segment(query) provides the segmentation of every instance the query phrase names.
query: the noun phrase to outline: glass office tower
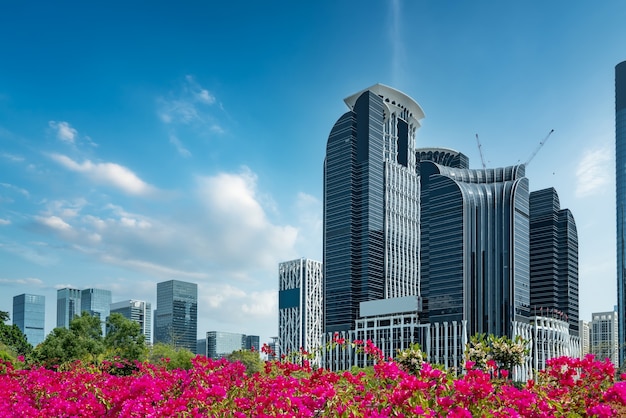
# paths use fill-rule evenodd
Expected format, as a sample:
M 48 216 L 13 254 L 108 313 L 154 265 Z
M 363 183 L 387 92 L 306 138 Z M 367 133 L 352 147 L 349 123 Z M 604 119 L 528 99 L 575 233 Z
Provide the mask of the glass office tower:
M 328 139 L 324 164 L 324 220 L 323 233 L 324 327 L 326 333 L 352 329 L 358 316 L 360 302 L 386 298 L 392 298 L 419 294 L 419 185 L 415 163 L 415 134 L 424 115 L 419 105 L 405 94 L 389 87 L 378 84 L 344 99 L 349 109 L 333 126 Z
M 99 318 L 101 322 L 102 333 L 103 337 L 106 333 L 106 321 L 110 314 L 110 307 L 112 299 L 111 291 L 102 289 L 89 288 L 81 291 L 81 313 L 86 312 L 93 316 L 95 316 Z
M 17 325 L 25 335 L 29 343 L 35 346 L 43 341 L 45 337 L 45 296 L 29 294 L 22 294 L 13 297 L 13 324 Z
M 246 336 L 243 334 L 227 332 L 213 331 L 206 332 L 206 356 L 213 359 L 219 359 L 228 356 L 234 351 L 242 350 L 245 345 Z
M 428 307 L 428 318 L 431 323 L 437 323 L 467 320 L 470 334 L 480 333 L 512 336 L 514 321 L 528 322 L 529 310 L 529 201 L 528 181 L 523 165 L 491 169 L 466 169 L 447 167 L 428 161 L 421 161 L 422 200 L 421 209 L 422 241 L 428 244 L 422 246 L 422 274 L 429 287 L 422 293 Z
M 81 290 L 72 288 L 57 289 L 57 327 L 69 328 L 70 321 L 76 316 L 80 316 L 81 312 Z
M 183 347 L 195 353 L 197 349 L 197 284 L 175 280 L 163 282 L 157 284 L 157 308 L 155 311 L 155 320 L 154 339 L 155 343 L 161 342 L 168 344 L 172 344 L 176 347 Z
M 126 318 L 138 323 L 140 325 L 141 331 L 145 337 L 145 341 L 148 345 L 152 343 L 152 318 L 151 303 L 139 300 L 126 300 L 120 302 L 112 303 L 110 306 L 110 313 L 118 313 L 122 315 Z
M 616 115 L 615 119 L 616 135 L 616 211 L 617 241 L 616 245 L 617 265 L 617 275 L 618 331 L 619 362 L 621 366 L 626 359 L 626 224 L 626 108 L 626 61 L 618 64 L 615 68 L 615 107 Z
M 548 188 L 530 193 L 530 302 L 533 315 L 550 312 L 568 323 L 570 335 L 579 336 L 578 238 L 576 226 L 572 213 L 567 209 L 561 209 L 557 191 L 553 188 Z

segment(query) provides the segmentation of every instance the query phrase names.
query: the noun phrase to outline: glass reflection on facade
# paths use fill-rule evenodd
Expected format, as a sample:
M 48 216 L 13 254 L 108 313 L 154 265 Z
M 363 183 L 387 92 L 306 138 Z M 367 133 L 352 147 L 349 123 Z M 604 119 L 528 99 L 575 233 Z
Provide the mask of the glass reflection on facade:
M 151 317 L 152 319 L 151 303 L 139 300 L 128 300 L 119 302 L 112 303 L 110 307 L 110 313 L 118 313 L 122 315 L 126 318 L 139 324 L 141 331 L 145 337 L 145 341 L 148 345 L 152 343 L 152 324 Z
M 197 284 L 175 280 L 163 282 L 157 284 L 157 309 L 155 310 L 154 339 L 156 343 L 160 342 L 168 344 L 172 344 L 177 347 L 183 347 L 195 353 L 197 348 Z
M 579 336 L 578 250 L 578 239 L 576 226 L 572 213 L 567 209 L 561 209 L 557 191 L 553 188 L 548 188 L 530 193 L 530 270 L 531 309 L 533 315 L 556 317 L 569 323 L 569 334 L 575 336 Z
M 210 331 L 206 333 L 207 357 L 214 359 L 219 359 L 229 355 L 234 351 L 242 350 L 245 346 L 246 338 L 244 334 L 215 331 Z
M 76 316 L 80 316 L 81 312 L 81 290 L 72 288 L 57 289 L 57 327 L 69 328 L 70 321 Z
M 618 329 L 619 364 L 622 365 L 626 359 L 626 103 L 626 61 L 618 64 L 615 68 L 615 107 L 616 115 L 615 119 L 616 137 L 616 216 L 617 238 L 616 246 L 617 264 L 617 277 Z
M 104 336 L 106 332 L 106 321 L 110 314 L 110 307 L 112 299 L 111 290 L 90 288 L 82 290 L 81 295 L 81 313 L 86 312 L 93 316 L 97 317 L 101 320 L 102 334 Z
M 344 99 L 349 110 L 335 123 L 328 138 L 324 168 L 324 224 L 323 228 L 324 328 L 327 333 L 352 329 L 358 316 L 359 303 L 363 301 L 419 294 L 419 185 L 415 168 L 415 134 L 424 115 L 420 107 L 413 99 L 394 89 L 378 84 Z
M 29 294 L 22 294 L 13 297 L 13 324 L 17 325 L 25 335 L 29 343 L 35 346 L 43 341 L 45 336 L 45 296 Z
M 468 320 L 470 335 L 481 333 L 512 336 L 513 321 L 528 321 L 529 311 L 529 252 L 528 237 L 529 231 L 528 180 L 524 175 L 524 165 L 490 169 L 460 169 L 447 167 L 428 161 L 421 161 L 422 202 L 421 211 L 422 241 L 429 245 L 422 245 L 422 277 L 428 284 L 428 290 L 422 289 L 428 308 L 428 316 L 431 323 Z

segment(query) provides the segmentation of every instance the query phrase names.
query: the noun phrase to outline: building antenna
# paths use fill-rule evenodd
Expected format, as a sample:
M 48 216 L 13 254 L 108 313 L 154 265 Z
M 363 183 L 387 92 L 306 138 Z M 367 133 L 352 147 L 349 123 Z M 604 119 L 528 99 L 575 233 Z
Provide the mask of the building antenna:
M 544 139 L 540 142 L 538 146 L 531 155 L 525 163 L 525 166 L 528 166 L 529 164 L 547 141 L 551 135 L 554 131 L 554 129 L 551 129 L 550 131 Z
M 487 168 L 486 167 L 486 166 L 482 150 L 482 146 L 480 142 L 478 134 L 475 135 L 477 143 L 483 169 Z

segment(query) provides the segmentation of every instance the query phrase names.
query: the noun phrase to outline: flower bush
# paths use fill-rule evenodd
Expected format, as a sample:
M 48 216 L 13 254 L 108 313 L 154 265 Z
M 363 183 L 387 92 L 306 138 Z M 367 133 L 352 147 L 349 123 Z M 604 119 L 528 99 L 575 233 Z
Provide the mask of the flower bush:
M 584 416 L 611 417 L 626 414 L 626 383 L 614 381 L 615 370 L 610 362 L 600 362 L 590 356 L 583 359 L 561 358 L 552 359 L 536 381 L 529 381 L 522 387 L 515 387 L 509 380 L 493 377 L 500 375 L 492 370 L 481 370 L 470 360 L 458 378 L 425 362 L 407 371 L 401 357 L 399 362 L 383 358 L 379 350 L 370 342 L 355 342 L 376 359 L 376 364 L 368 371 L 332 372 L 322 368 L 313 370 L 306 359 L 297 363 L 276 361 L 266 362 L 262 371 L 247 375 L 243 364 L 197 356 L 189 370 L 179 369 L 168 370 L 165 366 L 138 362 L 135 371 L 129 375 L 111 373 L 112 369 L 125 364 L 107 363 L 96 365 L 77 362 L 60 370 L 14 364 L 4 361 L 0 365 L 0 416 L 9 417 L 159 417 L 164 416 L 187 417 L 389 417 L 423 416 L 428 417 L 569 417 Z M 415 364 L 411 359 L 419 356 L 416 348 L 405 357 L 409 364 Z

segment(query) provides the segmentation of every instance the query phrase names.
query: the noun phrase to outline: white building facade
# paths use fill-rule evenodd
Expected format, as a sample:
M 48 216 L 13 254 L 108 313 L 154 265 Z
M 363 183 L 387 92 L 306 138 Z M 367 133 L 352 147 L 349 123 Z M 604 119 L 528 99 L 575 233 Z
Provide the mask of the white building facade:
M 603 360 L 607 358 L 611 360 L 616 367 L 619 367 L 618 350 L 618 313 L 615 311 L 607 312 L 593 313 L 590 329 L 590 350 L 598 359 Z
M 277 348 L 278 357 L 299 352 L 301 348 L 311 354 L 319 350 L 323 332 L 323 287 L 322 276 L 323 268 L 321 262 L 302 258 L 279 263 L 279 334 Z

